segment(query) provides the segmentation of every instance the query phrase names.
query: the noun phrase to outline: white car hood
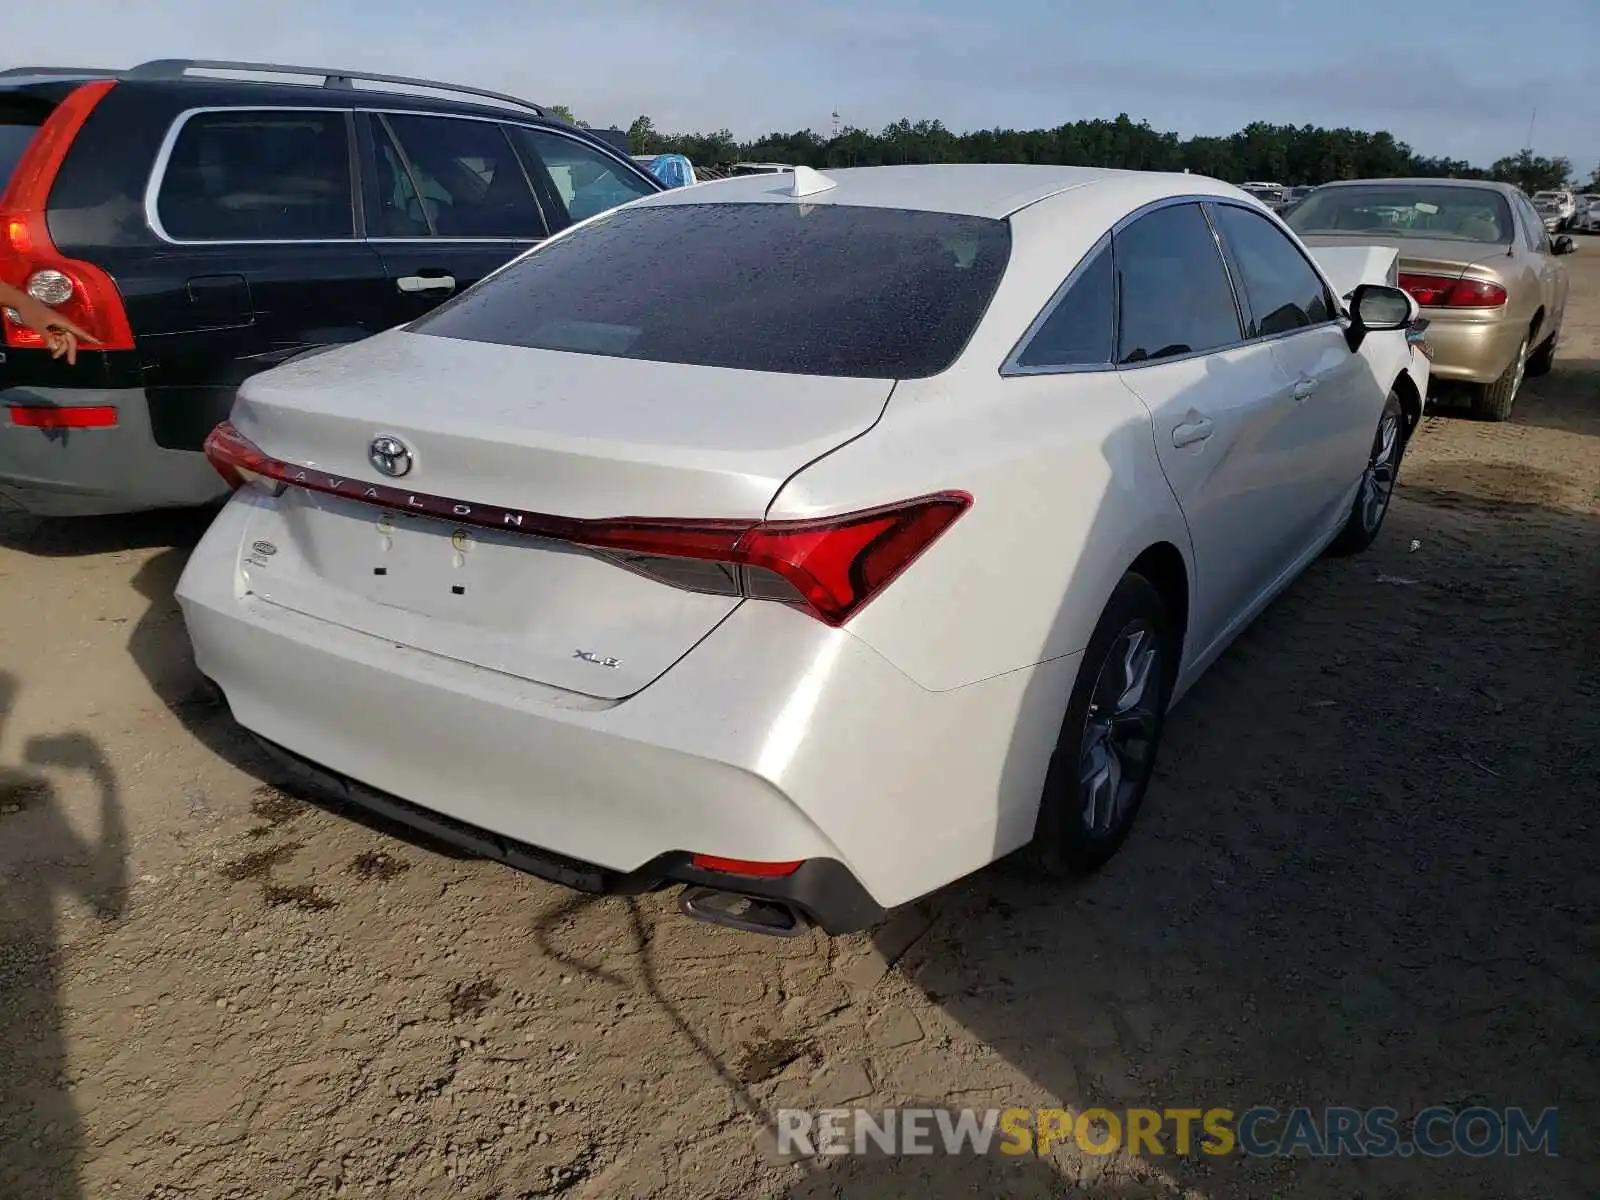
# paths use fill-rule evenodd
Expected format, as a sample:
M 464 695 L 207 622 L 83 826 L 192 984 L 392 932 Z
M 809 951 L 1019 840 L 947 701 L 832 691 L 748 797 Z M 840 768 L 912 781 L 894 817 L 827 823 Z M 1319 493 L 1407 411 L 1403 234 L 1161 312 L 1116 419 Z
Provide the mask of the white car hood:
M 1400 255 L 1398 249 L 1390 246 L 1369 245 L 1341 246 L 1312 246 L 1308 248 L 1323 270 L 1340 298 L 1346 300 L 1359 284 L 1388 284 L 1392 283 L 1390 273 Z

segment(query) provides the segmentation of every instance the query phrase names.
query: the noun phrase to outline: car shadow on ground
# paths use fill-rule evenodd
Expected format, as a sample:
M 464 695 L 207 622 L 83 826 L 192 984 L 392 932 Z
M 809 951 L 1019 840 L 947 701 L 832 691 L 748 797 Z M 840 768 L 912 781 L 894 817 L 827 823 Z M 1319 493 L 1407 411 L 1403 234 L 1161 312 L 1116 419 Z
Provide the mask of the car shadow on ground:
M 0 546 L 42 557 L 78 557 L 121 551 L 168 547 L 192 548 L 215 515 L 215 507 L 170 509 L 111 516 L 67 518 L 37 517 L 14 510 L 0 511 Z
M 81 1116 L 74 1100 L 62 983 L 64 974 L 60 903 L 68 895 L 84 902 L 102 922 L 120 919 L 128 903 L 126 840 L 117 781 L 96 740 L 81 732 L 31 738 L 19 747 L 6 745 L 5 730 L 19 691 L 14 677 L 0 670 L 0 831 L 0 1195 L 43 1200 L 75 1200 L 84 1195 L 79 1172 L 87 1153 Z M 85 840 L 63 814 L 52 776 L 62 773 L 87 773 L 100 794 L 96 837 Z M 16 754 L 19 766 L 4 762 Z
M 1528 467 L 1430 460 L 1407 464 L 1384 531 L 1365 555 L 1316 563 L 1265 611 L 1172 713 L 1146 810 L 1122 853 L 1094 876 L 1067 885 L 1038 882 L 1005 863 L 938 893 L 932 930 L 900 959 L 899 970 L 975 1040 L 995 1050 L 1051 1097 L 1073 1109 L 1393 1106 L 1406 1119 L 1428 1106 L 1559 1109 L 1559 1157 L 1254 1158 L 1174 1155 L 1168 1124 L 1164 1156 L 1117 1164 L 1131 1188 L 1186 1188 L 1204 1196 L 1589 1196 L 1599 1081 L 1592 1053 L 1600 980 L 1600 884 L 1593 869 L 1600 712 L 1600 518 L 1542 500 L 1571 493 L 1573 480 Z M 1552 407 L 1546 418 L 1570 423 L 1592 418 Z
M 1444 388 L 1441 394 L 1430 399 L 1429 415 L 1435 419 L 1469 421 L 1483 425 L 1486 433 L 1499 429 L 1540 428 L 1600 437 L 1600 359 L 1567 359 L 1558 357 L 1549 374 L 1525 379 L 1510 417 L 1503 425 L 1483 421 L 1472 413 L 1470 396 L 1458 388 Z
M 190 543 L 177 545 L 150 558 L 133 578 L 132 585 L 148 604 L 129 634 L 128 652 L 157 695 L 181 722 L 186 731 L 215 755 L 263 783 L 265 789 L 278 795 L 258 794 L 255 805 L 282 805 L 284 797 L 323 809 L 428 852 L 459 860 L 471 857 L 459 849 L 363 809 L 339 803 L 304 786 L 269 755 L 252 736 L 234 721 L 223 696 L 202 676 L 194 662 L 191 645 L 174 591 L 193 547 Z

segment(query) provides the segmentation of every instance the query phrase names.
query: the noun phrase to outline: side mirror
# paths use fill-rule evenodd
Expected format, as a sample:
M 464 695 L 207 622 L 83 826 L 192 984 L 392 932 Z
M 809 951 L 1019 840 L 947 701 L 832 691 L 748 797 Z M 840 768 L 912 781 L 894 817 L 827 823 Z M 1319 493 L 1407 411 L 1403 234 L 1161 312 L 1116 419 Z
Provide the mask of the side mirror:
M 1553 240 L 1551 246 L 1551 253 L 1557 255 L 1567 255 L 1575 252 L 1576 246 L 1573 239 L 1567 235 L 1560 235 Z
M 1347 336 L 1351 351 L 1358 350 L 1367 333 L 1406 329 L 1416 318 L 1420 310 L 1412 297 L 1402 289 L 1385 285 L 1361 284 L 1350 295 L 1349 310 L 1351 321 Z

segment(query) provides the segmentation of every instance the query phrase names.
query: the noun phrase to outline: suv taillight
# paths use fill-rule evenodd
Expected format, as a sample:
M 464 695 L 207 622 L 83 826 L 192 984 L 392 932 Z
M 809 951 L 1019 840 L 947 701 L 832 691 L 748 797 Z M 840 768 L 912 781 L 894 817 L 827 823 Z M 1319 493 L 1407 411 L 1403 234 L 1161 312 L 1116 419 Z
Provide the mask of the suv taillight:
M 207 435 L 204 454 L 232 489 L 252 485 L 277 496 L 288 485 L 349 498 L 374 506 L 438 516 L 456 523 L 499 529 L 579 546 L 602 553 L 620 565 L 673 587 L 788 603 L 831 625 L 842 625 L 913 562 L 972 505 L 966 492 L 941 492 L 875 508 L 828 517 L 777 521 L 647 518 L 580 519 L 519 511 L 509 523 L 506 510 L 477 510 L 473 505 L 366 483 L 355 485 L 270 457 L 227 421 Z
M 72 142 L 95 107 L 114 85 L 113 81 L 97 81 L 77 86 L 50 114 L 24 152 L 0 201 L 0 277 L 56 310 L 93 336 L 95 350 L 130 350 L 135 347 L 122 298 L 113 280 L 98 266 L 61 255 L 51 240 L 46 214 L 50 191 Z M 21 349 L 44 347 L 43 337 L 21 324 L 8 309 L 0 321 L 6 347 Z
M 1468 277 L 1453 277 L 1406 273 L 1400 273 L 1399 286 L 1413 297 L 1423 307 L 1480 308 L 1498 307 L 1507 301 L 1507 292 L 1504 287 L 1494 282 Z

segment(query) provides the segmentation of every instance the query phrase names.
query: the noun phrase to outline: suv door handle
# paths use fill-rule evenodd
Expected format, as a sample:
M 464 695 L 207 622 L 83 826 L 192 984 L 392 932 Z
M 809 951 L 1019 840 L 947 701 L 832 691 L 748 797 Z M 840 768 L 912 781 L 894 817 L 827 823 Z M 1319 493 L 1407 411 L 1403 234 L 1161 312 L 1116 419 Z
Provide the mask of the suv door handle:
M 416 293 L 432 291 L 454 292 L 456 285 L 454 277 L 450 275 L 411 275 L 398 278 L 396 282 L 400 291 L 407 293 Z
M 1175 426 L 1172 432 L 1172 443 L 1175 448 L 1184 448 L 1204 441 L 1212 435 L 1213 427 L 1211 420 L 1197 414 L 1191 414 L 1193 418 Z
M 1294 384 L 1292 391 L 1293 398 L 1297 401 L 1303 401 L 1312 395 L 1318 388 L 1318 382 L 1308 377 L 1303 377 Z

